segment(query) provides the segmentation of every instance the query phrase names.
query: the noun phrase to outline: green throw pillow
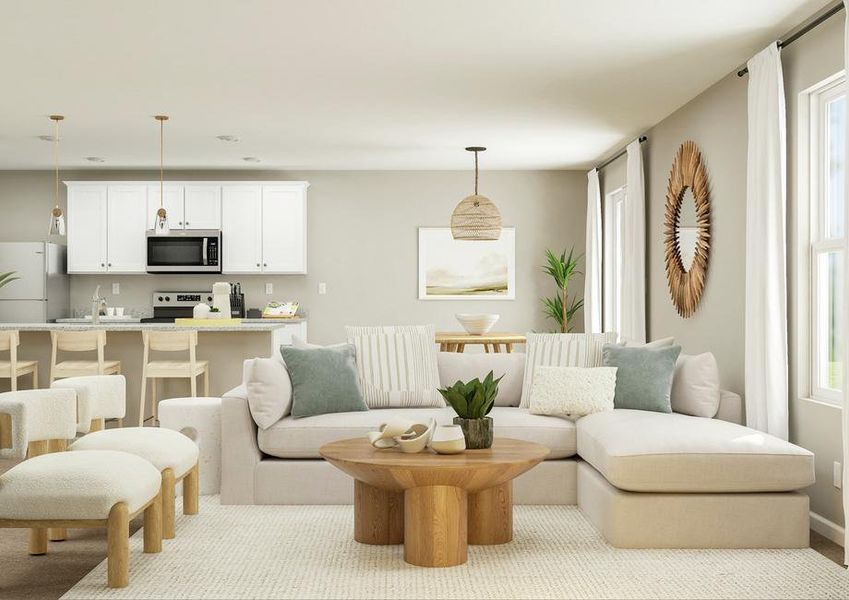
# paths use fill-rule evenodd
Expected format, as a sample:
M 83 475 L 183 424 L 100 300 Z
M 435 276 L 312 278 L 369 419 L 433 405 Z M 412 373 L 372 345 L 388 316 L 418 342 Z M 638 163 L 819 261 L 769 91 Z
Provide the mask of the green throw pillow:
M 293 393 L 292 416 L 298 418 L 322 414 L 368 410 L 359 385 L 356 364 L 356 354 L 354 346 L 350 344 L 344 344 L 335 347 L 302 349 L 289 346 L 281 346 L 281 352 L 291 380 Z
M 670 396 L 672 380 L 677 359 L 681 351 L 681 346 L 672 346 L 663 348 L 627 347 L 607 343 L 603 347 L 603 366 L 617 367 L 614 403 L 614 409 L 633 409 L 668 413 L 672 413 Z

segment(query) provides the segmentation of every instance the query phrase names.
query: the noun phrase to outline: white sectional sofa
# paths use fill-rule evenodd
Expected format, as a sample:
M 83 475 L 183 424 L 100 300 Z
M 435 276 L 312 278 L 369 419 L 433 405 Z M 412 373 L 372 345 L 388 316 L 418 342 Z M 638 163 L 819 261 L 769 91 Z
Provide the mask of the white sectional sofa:
M 471 354 L 439 353 L 440 381 L 444 385 L 486 374 L 490 369 L 505 374 L 496 407 L 492 410 L 496 435 L 542 443 L 552 451 L 547 460 L 514 481 L 514 501 L 519 504 L 577 504 L 614 547 L 804 547 L 808 545 L 808 497 L 797 491 L 814 483 L 814 456 L 809 451 L 743 426 L 743 402 L 738 395 L 723 390 L 716 419 L 620 409 L 584 417 L 576 421 L 537 415 L 519 407 L 524 366 L 524 354 Z M 455 413 L 449 408 L 388 409 L 322 415 L 297 419 L 287 416 L 263 431 L 251 419 L 245 382 L 222 397 L 222 470 L 221 501 L 225 504 L 340 504 L 353 502 L 353 485 L 351 479 L 319 458 L 319 448 L 329 441 L 366 435 L 395 414 L 423 422 L 434 416 L 440 424 L 450 423 Z M 246 361 L 246 375 L 252 362 Z

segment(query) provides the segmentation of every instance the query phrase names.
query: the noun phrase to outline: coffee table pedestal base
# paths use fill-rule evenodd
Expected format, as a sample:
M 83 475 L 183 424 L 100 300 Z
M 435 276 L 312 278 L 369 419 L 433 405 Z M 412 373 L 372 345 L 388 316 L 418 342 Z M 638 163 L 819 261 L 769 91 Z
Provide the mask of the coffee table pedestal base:
M 467 560 L 467 492 L 461 488 L 437 485 L 410 488 L 405 491 L 405 512 L 404 517 L 405 531 L 404 542 L 405 546 L 404 557 L 406 562 L 414 565 L 426 567 L 448 567 L 464 564 Z
M 404 542 L 404 492 L 379 489 L 355 479 L 354 486 L 354 495 L 355 519 L 354 538 L 357 542 L 373 545 L 387 545 L 400 544 Z
M 512 480 L 503 484 L 468 495 L 468 543 L 472 545 L 494 545 L 507 543 L 513 540 L 513 513 Z

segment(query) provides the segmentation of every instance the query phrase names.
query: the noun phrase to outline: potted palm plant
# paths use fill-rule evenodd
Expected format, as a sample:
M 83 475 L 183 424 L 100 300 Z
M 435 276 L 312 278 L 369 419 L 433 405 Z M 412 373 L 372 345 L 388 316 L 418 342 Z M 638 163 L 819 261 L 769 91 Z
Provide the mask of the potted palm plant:
M 576 274 L 580 273 L 577 269 L 581 255 L 575 256 L 573 247 L 567 256 L 565 249 L 559 257 L 550 250 L 546 250 L 547 264 L 543 266 L 543 270 L 552 277 L 557 288 L 556 296 L 543 298 L 544 309 L 546 317 L 553 320 L 557 323 L 560 333 L 569 333 L 572 328 L 571 321 L 575 314 L 583 305 L 583 299 L 578 299 L 576 295 L 570 302 L 569 293 L 569 286 L 571 278 Z
M 491 370 L 482 382 L 477 378 L 467 382 L 457 381 L 453 386 L 438 390 L 446 401 L 454 410 L 457 414 L 453 422 L 461 427 L 468 449 L 482 449 L 491 447 L 493 440 L 493 421 L 491 417 L 487 416 L 492 409 L 498 393 L 498 385 L 503 376 L 495 379 Z

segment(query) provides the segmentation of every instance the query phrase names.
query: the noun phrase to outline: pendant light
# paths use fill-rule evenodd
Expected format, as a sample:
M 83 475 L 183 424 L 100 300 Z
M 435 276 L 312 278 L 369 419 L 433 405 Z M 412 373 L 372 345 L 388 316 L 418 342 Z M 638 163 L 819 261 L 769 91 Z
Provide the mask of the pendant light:
M 170 118 L 166 115 L 156 115 L 155 118 L 160 124 L 160 206 L 157 210 L 155 217 L 154 231 L 156 235 L 167 235 L 170 231 L 168 220 L 167 212 L 164 206 L 164 122 Z
M 486 197 L 478 194 L 478 153 L 486 150 L 486 147 L 465 147 L 468 152 L 473 152 L 475 156 L 475 189 L 474 194 L 466 197 L 455 207 L 451 219 L 451 227 L 452 235 L 455 240 L 499 240 L 502 224 L 501 216 L 496 206 Z
M 59 205 L 59 127 L 60 123 L 65 117 L 61 115 L 50 115 L 49 118 L 54 122 L 53 151 L 55 178 L 54 206 L 51 212 L 48 235 L 53 235 L 64 236 L 66 232 L 65 218 L 62 210 Z

